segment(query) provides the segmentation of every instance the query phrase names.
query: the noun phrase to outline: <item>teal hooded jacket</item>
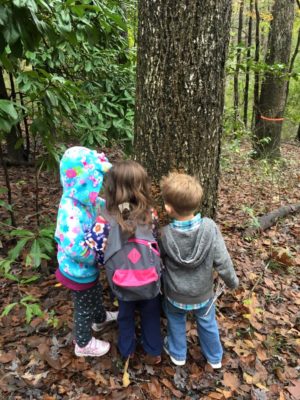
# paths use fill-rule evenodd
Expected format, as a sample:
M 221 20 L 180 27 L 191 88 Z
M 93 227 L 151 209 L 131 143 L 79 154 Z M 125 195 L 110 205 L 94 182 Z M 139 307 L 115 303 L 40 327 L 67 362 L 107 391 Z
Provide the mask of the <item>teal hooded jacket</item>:
M 99 212 L 103 201 L 98 197 L 102 184 L 104 174 L 108 171 L 111 166 L 104 154 L 82 147 L 77 146 L 68 149 L 64 154 L 60 163 L 60 178 L 63 189 L 63 192 L 59 206 L 55 235 L 55 239 L 57 243 L 59 269 L 62 275 L 69 279 L 78 283 L 89 283 L 94 281 L 98 278 L 99 272 L 97 267 L 95 251 L 89 248 L 85 241 L 85 235 L 94 223 Z

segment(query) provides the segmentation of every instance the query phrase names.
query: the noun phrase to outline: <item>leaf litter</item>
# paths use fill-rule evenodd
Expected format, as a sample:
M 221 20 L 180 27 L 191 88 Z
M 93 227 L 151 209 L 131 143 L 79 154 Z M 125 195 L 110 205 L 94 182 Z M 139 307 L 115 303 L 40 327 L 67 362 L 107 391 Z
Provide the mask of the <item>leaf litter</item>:
M 21 295 L 31 295 L 39 299 L 46 316 L 35 318 L 29 325 L 25 325 L 25 310 L 16 305 L 11 312 L 0 321 L 1 332 L 0 343 L 0 398 L 56 400 L 67 399 L 97 400 L 106 399 L 175 399 L 208 400 L 212 399 L 291 400 L 300 399 L 299 367 L 300 363 L 300 319 L 299 315 L 300 297 L 299 283 L 300 251 L 300 219 L 297 213 L 277 222 L 274 226 L 254 237 L 245 239 L 242 234 L 246 228 L 255 222 L 255 218 L 286 204 L 300 203 L 300 162 L 297 147 L 285 144 L 282 153 L 288 161 L 267 175 L 262 173 L 262 165 L 247 158 L 247 147 L 234 154 L 224 152 L 227 162 L 223 166 L 220 183 L 217 221 L 220 225 L 240 279 L 240 287 L 233 293 L 228 290 L 217 300 L 217 315 L 224 351 L 223 368 L 216 372 L 207 366 L 199 348 L 195 323 L 190 317 L 187 324 L 188 358 L 185 367 L 175 367 L 164 353 L 161 366 L 148 366 L 143 363 L 142 350 L 138 347 L 128 369 L 130 384 L 123 388 L 124 363 L 117 351 L 117 326 L 112 324 L 98 336 L 111 342 L 111 352 L 100 358 L 78 358 L 74 356 L 72 340 L 72 303 L 70 293 L 62 287 L 57 287 L 54 275 L 56 260 L 45 260 L 42 276 L 37 284 L 23 285 L 1 278 L 1 302 L 3 306 L 19 301 Z M 17 221 L 21 221 L 24 228 L 34 227 L 35 221 L 34 201 L 27 201 L 34 191 L 34 174 L 31 168 L 20 169 L 11 167 L 9 171 Z M 41 172 L 40 193 L 40 213 L 54 222 L 60 195 L 59 180 Z M 1 237 L 0 256 L 4 257 L 12 244 L 8 235 Z M 104 275 L 102 270 L 106 308 L 116 308 L 111 304 Z M 49 322 L 49 314 L 54 311 L 58 322 L 56 328 Z M 166 321 L 162 317 L 162 331 L 166 334 Z M 24 269 L 21 264 L 16 270 L 16 274 L 22 274 Z M 5 221 L 7 217 L 0 208 L 1 221 Z M 3 175 L 0 175 L 1 182 L 0 187 L 4 185 Z

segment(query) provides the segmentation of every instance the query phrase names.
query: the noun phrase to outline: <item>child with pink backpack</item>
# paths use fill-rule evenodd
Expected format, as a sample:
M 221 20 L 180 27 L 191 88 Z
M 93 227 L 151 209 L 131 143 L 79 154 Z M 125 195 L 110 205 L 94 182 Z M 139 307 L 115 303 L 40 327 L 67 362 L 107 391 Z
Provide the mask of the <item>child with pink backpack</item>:
M 141 343 L 146 354 L 145 361 L 149 364 L 157 364 L 161 362 L 162 342 L 160 327 L 160 287 L 161 261 L 158 246 L 156 241 L 154 225 L 157 218 L 151 208 L 150 185 L 149 177 L 143 167 L 135 161 L 127 160 L 115 163 L 107 174 L 105 184 L 105 193 L 106 205 L 100 214 L 109 222 L 110 230 L 107 241 L 103 246 L 103 231 L 105 224 L 102 229 L 91 229 L 86 237 L 86 241 L 89 246 L 97 251 L 99 256 L 103 256 L 103 247 L 105 247 L 104 256 L 104 263 L 108 280 L 111 288 L 119 303 L 118 325 L 119 329 L 118 345 L 121 355 L 126 358 L 134 354 L 136 344 L 135 323 L 135 312 L 139 310 L 141 321 Z

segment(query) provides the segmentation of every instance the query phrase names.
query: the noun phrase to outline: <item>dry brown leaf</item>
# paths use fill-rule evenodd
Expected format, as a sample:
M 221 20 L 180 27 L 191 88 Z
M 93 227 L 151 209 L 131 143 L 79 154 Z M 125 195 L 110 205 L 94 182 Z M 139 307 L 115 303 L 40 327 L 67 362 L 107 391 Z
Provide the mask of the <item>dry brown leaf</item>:
M 160 399 L 162 396 L 162 390 L 161 386 L 158 381 L 157 379 L 152 377 L 150 383 L 148 383 L 148 389 L 153 399 L 154 398 Z
M 209 398 L 218 400 L 222 400 L 224 399 L 224 395 L 221 393 L 215 392 L 210 393 L 208 394 Z
M 232 391 L 220 389 L 220 388 L 215 389 L 220 393 L 223 394 L 224 398 L 227 399 L 232 399 L 233 393 Z
M 50 371 L 45 371 L 45 372 L 37 374 L 32 374 L 28 372 L 22 375 L 22 378 L 29 382 L 34 386 L 35 386 L 39 383 L 41 379 L 46 378 L 49 372 Z
M 258 356 L 259 360 L 263 362 L 264 361 L 268 360 L 271 357 L 268 357 L 267 353 L 263 346 L 261 344 L 256 350 L 257 358 Z
M 0 363 L 4 363 L 2 364 L 8 363 L 15 359 L 16 357 L 16 352 L 14 351 L 10 351 L 7 353 L 2 353 L 0 356 Z
M 172 393 L 175 397 L 180 398 L 183 396 L 183 393 L 178 390 L 174 388 L 173 384 L 168 380 L 165 377 L 164 379 L 163 377 L 162 382 Z
M 273 249 L 272 253 L 271 254 L 272 259 L 284 265 L 289 266 L 293 266 L 295 263 L 293 258 L 290 253 L 288 249 L 284 248 L 279 248 L 277 249 Z
M 224 386 L 231 388 L 233 391 L 238 390 L 236 389 L 240 386 L 240 382 L 239 379 L 237 375 L 229 372 L 224 372 L 223 381 Z

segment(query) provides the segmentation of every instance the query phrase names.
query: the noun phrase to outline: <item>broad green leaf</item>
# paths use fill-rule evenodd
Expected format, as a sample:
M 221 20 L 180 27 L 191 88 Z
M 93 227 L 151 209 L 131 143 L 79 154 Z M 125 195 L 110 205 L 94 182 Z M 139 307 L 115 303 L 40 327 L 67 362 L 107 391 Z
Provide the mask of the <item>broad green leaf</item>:
M 8 114 L 11 118 L 13 120 L 17 121 L 18 117 L 18 114 L 14 106 L 13 102 L 12 102 L 8 100 L 2 100 L 1 98 L 0 103 L 0 110 L 4 113 Z
M 27 238 L 23 238 L 18 241 L 15 247 L 10 250 L 9 250 L 8 254 L 9 256 L 12 260 L 16 260 L 19 256 L 21 252 L 27 243 L 30 239 L 31 238 L 25 237 Z
M 31 255 L 34 265 L 34 267 L 36 267 L 40 266 L 41 262 L 41 256 L 42 254 L 40 246 L 38 240 L 35 239 L 32 244 L 32 246 L 29 254 Z
M 34 237 L 34 233 L 28 230 L 22 229 L 24 230 L 20 229 L 15 229 L 17 230 L 12 230 L 11 233 L 12 236 L 27 237 Z

